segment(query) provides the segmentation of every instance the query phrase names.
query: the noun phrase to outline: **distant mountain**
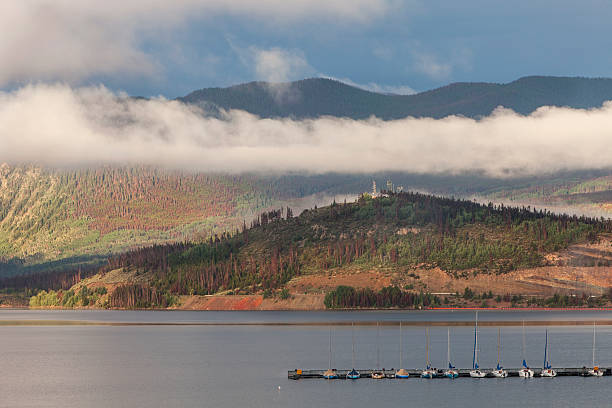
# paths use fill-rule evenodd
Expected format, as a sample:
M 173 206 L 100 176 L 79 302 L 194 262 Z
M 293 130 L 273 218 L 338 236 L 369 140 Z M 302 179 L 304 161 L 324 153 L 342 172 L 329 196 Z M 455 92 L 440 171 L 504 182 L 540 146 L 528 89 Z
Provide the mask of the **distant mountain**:
M 362 119 L 374 116 L 387 120 L 402 118 L 409 116 L 441 118 L 450 115 L 462 115 L 475 118 L 488 115 L 500 105 L 522 114 L 528 114 L 542 106 L 566 106 L 576 108 L 600 107 L 605 100 L 612 100 L 612 79 L 596 78 L 529 76 L 506 84 L 482 83 L 455 83 L 433 90 L 411 95 L 395 95 L 375 93 L 354 87 L 335 80 L 320 78 L 307 79 L 290 83 L 274 84 L 263 82 L 254 82 L 223 88 L 207 88 L 192 92 L 179 100 L 200 106 L 213 114 L 219 110 L 240 109 L 265 118 L 277 117 L 314 118 L 326 115 Z

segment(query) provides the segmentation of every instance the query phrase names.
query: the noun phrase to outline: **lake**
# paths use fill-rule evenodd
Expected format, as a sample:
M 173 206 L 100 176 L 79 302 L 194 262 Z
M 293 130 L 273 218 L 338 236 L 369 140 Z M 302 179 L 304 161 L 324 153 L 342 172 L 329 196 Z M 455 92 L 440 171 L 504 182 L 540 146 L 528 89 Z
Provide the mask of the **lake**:
M 333 366 L 340 369 L 351 368 L 351 340 L 353 332 L 350 325 L 276 325 L 280 323 L 384 322 L 473 321 L 474 311 L 344 312 L 207 312 L 185 311 L 51 311 L 1 310 L 0 318 L 5 325 L 0 326 L 0 407 L 346 407 L 369 407 L 385 405 L 490 406 L 570 407 L 588 404 L 609 405 L 612 377 L 592 378 L 570 377 L 518 379 L 398 380 L 288 380 L 287 369 L 327 369 L 330 328 L 333 342 Z M 380 336 L 375 325 L 354 327 L 356 368 L 374 368 L 379 347 L 382 367 L 399 367 L 399 330 L 397 326 L 380 326 Z M 592 364 L 592 326 L 572 326 L 548 325 L 551 364 L 558 367 L 578 367 Z M 612 312 L 596 311 L 544 312 L 540 311 L 487 311 L 478 313 L 481 321 L 515 321 L 612 320 Z M 425 327 L 409 326 L 403 329 L 404 368 L 422 368 L 425 364 Z M 451 351 L 453 363 L 460 368 L 472 367 L 473 327 L 452 326 L 451 331 Z M 522 359 L 522 327 L 502 327 L 502 361 L 506 367 L 518 367 Z M 6 321 L 21 322 L 29 320 L 61 322 L 72 321 L 131 323 L 216 323 L 211 325 L 82 326 L 78 325 L 22 326 L 6 325 Z M 527 326 L 525 330 L 526 345 L 525 356 L 532 367 L 542 367 L 545 327 Z M 497 327 L 479 328 L 481 368 L 494 367 L 497 361 Z M 430 328 L 430 356 L 434 367 L 445 367 L 447 351 L 447 327 Z M 600 325 L 597 329 L 597 361 L 603 367 L 612 367 L 612 327 Z M 242 325 L 238 323 L 256 323 L 262 325 Z

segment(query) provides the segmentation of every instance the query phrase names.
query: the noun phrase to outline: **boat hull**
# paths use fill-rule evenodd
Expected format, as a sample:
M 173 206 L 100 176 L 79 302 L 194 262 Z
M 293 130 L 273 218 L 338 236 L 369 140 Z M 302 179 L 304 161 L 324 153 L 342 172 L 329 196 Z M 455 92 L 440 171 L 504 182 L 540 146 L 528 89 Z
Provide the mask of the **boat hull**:
M 519 377 L 524 378 L 533 378 L 534 376 L 534 372 L 533 370 L 524 368 L 524 369 L 519 370 Z
M 557 375 L 556 371 L 552 369 L 545 369 L 540 373 L 541 377 L 549 378 L 556 377 Z
M 359 372 L 354 369 L 351 370 L 351 371 L 347 373 L 346 378 L 348 379 L 355 380 L 360 378 L 361 376 Z
M 486 377 L 486 373 L 480 370 L 471 370 L 470 373 L 470 377 L 475 378 L 484 378 Z
M 453 378 L 458 378 L 459 374 L 457 371 L 453 370 L 448 370 L 444 372 L 444 376 L 448 378 L 455 379 Z
M 431 379 L 435 377 L 436 377 L 436 372 L 433 370 L 426 370 L 421 373 L 421 378 Z
M 504 378 L 508 377 L 508 372 L 505 370 L 499 369 L 501 370 L 494 370 L 491 372 L 494 377 L 499 378 Z
M 603 370 L 599 369 L 590 369 L 589 371 L 588 369 L 587 376 L 602 377 L 604 374 Z
M 399 369 L 395 374 L 395 378 L 400 378 L 402 379 L 409 378 L 409 372 L 405 369 Z

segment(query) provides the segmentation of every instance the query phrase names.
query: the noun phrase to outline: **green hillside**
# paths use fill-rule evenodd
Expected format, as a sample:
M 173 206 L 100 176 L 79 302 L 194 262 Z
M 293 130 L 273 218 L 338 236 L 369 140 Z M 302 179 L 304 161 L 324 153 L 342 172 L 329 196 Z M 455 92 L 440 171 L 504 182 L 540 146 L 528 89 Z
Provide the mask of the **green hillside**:
M 89 264 L 104 261 L 107 255 L 140 246 L 160 243 L 202 239 L 213 234 L 236 229 L 252 214 L 277 202 L 279 198 L 260 180 L 251 177 L 193 174 L 166 171 L 149 168 L 106 168 L 75 170 L 54 170 L 31 166 L 0 166 L 0 275 Z
M 612 222 L 580 217 L 561 216 L 519 208 L 478 204 L 473 202 L 412 193 L 402 193 L 374 199 L 366 195 L 353 203 L 343 203 L 304 212 L 296 218 L 290 209 L 265 212 L 251 226 L 232 236 L 221 236 L 199 244 L 182 243 L 145 248 L 114 257 L 100 271 L 100 276 L 119 270 L 133 278 L 132 282 L 117 286 L 105 299 L 106 305 L 112 307 L 134 307 L 169 306 L 181 295 L 201 295 L 231 292 L 237 294 L 268 293 L 279 289 L 295 276 L 330 271 L 340 268 L 363 269 L 390 269 L 402 274 L 410 274 L 414 268 L 438 268 L 457 277 L 466 277 L 478 274 L 503 274 L 517 269 L 544 265 L 544 254 L 563 249 L 573 243 L 595 240 L 600 233 L 612 232 Z M 61 304 L 64 295 L 60 293 L 55 301 Z M 33 302 L 47 302 L 46 297 Z
M 72 170 L 46 169 L 34 166 L 15 166 L 1 165 L 0 170 L 0 276 L 79 267 L 87 268 L 104 262 L 109 255 L 148 245 L 187 241 L 197 242 L 216 234 L 234 231 L 263 209 L 287 204 L 299 210 L 330 202 L 335 197 L 354 197 L 365 191 L 370 191 L 372 179 L 385 189 L 387 180 L 391 180 L 394 186 L 458 197 L 482 196 L 494 201 L 505 201 L 553 207 L 555 203 L 573 207 L 577 213 L 597 210 L 596 214 L 612 214 L 609 179 L 605 172 L 588 172 L 526 178 L 498 180 L 474 175 L 416 175 L 396 173 L 368 175 L 328 174 L 322 175 L 236 176 L 184 173 L 141 167 L 107 168 Z
M 501 105 L 522 114 L 528 114 L 542 106 L 567 106 L 577 108 L 600 107 L 605 100 L 612 100 L 612 79 L 601 78 L 553 77 L 530 76 L 505 84 L 483 83 L 455 83 L 436 89 L 412 95 L 393 95 L 370 92 L 331 79 L 315 78 L 282 84 L 255 82 L 223 88 L 208 88 L 195 91 L 178 100 L 200 106 L 210 113 L 217 113 L 221 110 L 240 109 L 265 118 L 276 117 L 314 118 L 326 115 L 362 119 L 374 116 L 387 120 L 404 118 L 408 116 L 441 118 L 450 115 L 461 115 L 469 117 L 479 117 L 488 115 L 497 107 Z

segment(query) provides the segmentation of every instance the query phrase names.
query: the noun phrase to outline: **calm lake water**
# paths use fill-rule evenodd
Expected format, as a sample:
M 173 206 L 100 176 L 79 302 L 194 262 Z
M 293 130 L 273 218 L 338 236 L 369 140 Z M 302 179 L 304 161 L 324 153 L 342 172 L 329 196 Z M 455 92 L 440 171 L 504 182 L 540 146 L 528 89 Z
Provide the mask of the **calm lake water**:
M 419 379 L 397 380 L 287 380 L 287 369 L 328 368 L 329 326 L 219 326 L 0 326 L 0 407 L 368 407 L 388 405 L 421 406 L 432 403 L 437 406 L 568 407 L 588 405 L 610 406 L 612 377 L 592 378 L 576 377 L 522 380 L 518 378 L 476 380 L 467 378 L 428 381 Z M 469 321 L 474 319 L 474 312 L 178 312 L 152 311 L 40 311 L 0 310 L 0 320 L 65 320 L 115 322 L 193 322 L 248 323 L 371 321 Z M 553 366 L 572 367 L 592 364 L 592 326 L 548 326 L 550 355 Z M 381 326 L 379 343 L 375 326 L 356 326 L 355 331 L 356 369 L 376 367 L 377 344 L 380 343 L 382 366 L 398 368 L 399 362 L 399 331 L 397 327 Z M 479 312 L 481 321 L 612 320 L 612 312 Z M 425 332 L 424 327 L 404 327 L 404 367 L 417 368 L 425 366 Z M 451 327 L 451 350 L 453 363 L 459 367 L 471 367 L 473 330 L 469 327 Z M 351 326 L 332 326 L 334 368 L 351 368 Z M 522 327 L 502 327 L 502 361 L 506 367 L 518 367 L 521 361 Z M 526 357 L 531 366 L 539 367 L 543 364 L 544 327 L 526 327 Z M 482 368 L 495 366 L 497 358 L 497 328 L 480 327 L 480 360 Z M 602 367 L 612 367 L 612 326 L 597 326 L 597 360 Z M 446 366 L 447 332 L 446 327 L 432 327 L 430 357 L 436 367 Z

